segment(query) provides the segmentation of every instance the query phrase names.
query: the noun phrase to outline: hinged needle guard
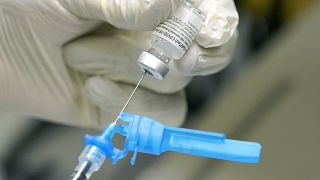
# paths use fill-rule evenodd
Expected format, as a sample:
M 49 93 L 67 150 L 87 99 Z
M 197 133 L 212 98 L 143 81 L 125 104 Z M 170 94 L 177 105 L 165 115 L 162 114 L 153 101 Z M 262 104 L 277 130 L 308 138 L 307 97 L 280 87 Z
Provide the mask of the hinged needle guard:
M 171 127 L 163 125 L 160 123 L 150 118 L 138 115 L 126 113 L 120 113 L 120 119 L 121 123 L 113 123 L 98 136 L 85 135 L 85 146 L 96 146 L 104 152 L 107 158 L 111 158 L 114 165 L 119 159 L 120 159 L 126 156 L 129 150 L 135 153 L 130 161 L 133 166 L 138 152 L 156 155 L 169 151 L 186 154 L 205 157 L 225 160 L 246 163 L 258 163 L 260 159 L 261 145 L 257 143 L 227 139 L 224 134 L 188 129 Z M 126 137 L 124 148 L 123 150 L 119 150 L 112 145 L 112 139 L 115 133 L 119 133 L 121 135 Z

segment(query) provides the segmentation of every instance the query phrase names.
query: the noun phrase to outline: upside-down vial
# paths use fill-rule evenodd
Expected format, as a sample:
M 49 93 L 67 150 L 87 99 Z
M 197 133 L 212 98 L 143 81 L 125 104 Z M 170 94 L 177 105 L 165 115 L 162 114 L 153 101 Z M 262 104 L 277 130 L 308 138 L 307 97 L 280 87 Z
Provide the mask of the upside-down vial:
M 203 24 L 206 18 L 205 14 L 203 13 L 197 8 L 198 4 L 190 0 L 185 0 L 182 4 L 174 14 L 168 19 L 159 24 L 152 33 L 151 42 L 152 47 L 146 52 L 142 52 L 138 60 L 138 65 L 145 71 L 150 75 L 156 78 L 161 80 L 165 77 L 169 70 L 168 63 L 172 60 L 178 60 L 182 58 L 185 53 L 191 45 L 195 39 Z

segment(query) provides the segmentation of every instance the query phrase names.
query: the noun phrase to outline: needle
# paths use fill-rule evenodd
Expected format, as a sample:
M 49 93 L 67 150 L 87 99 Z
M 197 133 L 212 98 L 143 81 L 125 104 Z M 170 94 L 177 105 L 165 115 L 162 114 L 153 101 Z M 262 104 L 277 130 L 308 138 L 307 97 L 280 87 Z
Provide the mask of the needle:
M 82 163 L 80 167 L 75 169 L 74 172 L 69 179 L 70 180 L 87 180 L 87 174 L 92 165 L 93 164 L 89 161 L 86 161 Z
M 135 93 L 141 83 L 145 76 L 147 72 L 146 69 L 143 74 L 137 84 L 130 96 L 128 100 L 126 102 L 124 106 L 120 112 L 118 116 L 114 122 L 116 125 L 118 121 L 120 117 L 120 115 L 123 111 L 124 113 L 124 111 L 128 105 Z

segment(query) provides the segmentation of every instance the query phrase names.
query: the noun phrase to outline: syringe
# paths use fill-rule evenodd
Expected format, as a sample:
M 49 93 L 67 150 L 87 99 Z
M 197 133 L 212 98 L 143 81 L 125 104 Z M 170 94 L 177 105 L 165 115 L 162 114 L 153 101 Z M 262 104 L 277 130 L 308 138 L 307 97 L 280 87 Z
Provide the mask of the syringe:
M 70 176 L 70 180 L 87 180 L 92 174 L 94 172 L 98 170 L 102 164 L 105 158 L 106 158 L 104 153 L 101 150 L 94 146 L 87 146 L 83 151 L 80 156 L 79 158 L 79 162 L 77 166 L 74 170 L 72 175 Z M 129 97 L 119 114 L 113 123 L 116 126 L 119 121 L 121 112 L 124 112 L 134 95 L 144 78 L 147 73 L 146 69 L 143 74 L 139 80 L 136 86 Z
M 207 17 L 200 10 L 194 7 L 194 2 L 189 0 L 185 0 L 175 13 L 167 20 L 158 25 L 152 34 L 151 41 L 152 47 L 146 52 L 142 52 L 138 59 L 138 64 L 144 72 L 129 98 L 126 102 L 115 121 L 107 128 L 99 138 L 95 139 L 94 143 L 98 143 L 98 146 L 87 146 L 80 156 L 79 159 L 79 163 L 70 179 L 73 180 L 85 180 L 89 178 L 93 172 L 98 170 L 106 157 L 111 152 L 110 156 L 117 154 L 118 157 L 113 157 L 113 160 L 117 160 L 122 156 L 120 152 L 117 152 L 110 143 L 116 128 L 119 124 L 120 114 L 125 110 L 145 76 L 147 74 L 157 79 L 163 80 L 169 71 L 168 64 L 172 59 L 177 60 L 182 58 L 185 53 L 194 41 L 204 22 Z M 105 133 L 109 130 L 114 132 Z M 107 135 L 111 137 L 105 137 L 104 135 Z
M 71 179 L 74 180 L 87 180 L 96 170 L 97 172 L 105 159 L 111 159 L 113 164 L 115 164 L 129 153 L 129 151 L 133 152 L 133 156 L 131 159 L 131 165 L 134 165 L 138 153 L 145 153 L 155 155 L 159 155 L 165 152 L 173 152 L 218 159 L 244 163 L 258 163 L 260 159 L 261 145 L 257 143 L 229 139 L 228 140 L 224 134 L 219 133 L 202 131 L 190 129 L 179 128 L 167 126 L 153 119 L 143 116 L 126 113 L 121 113 L 119 118 L 122 123 L 112 123 L 104 130 L 99 134 L 95 136 L 85 135 L 85 148 L 79 158 L 79 163 Z M 112 145 L 112 140 L 115 134 L 117 133 L 125 137 L 124 146 L 122 150 L 118 149 Z

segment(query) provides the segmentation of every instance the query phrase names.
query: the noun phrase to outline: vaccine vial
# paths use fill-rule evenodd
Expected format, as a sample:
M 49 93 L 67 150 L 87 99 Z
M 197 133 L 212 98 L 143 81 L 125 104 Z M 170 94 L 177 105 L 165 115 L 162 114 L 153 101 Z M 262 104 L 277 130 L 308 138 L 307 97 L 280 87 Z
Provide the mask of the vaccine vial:
M 142 52 L 140 56 L 137 61 L 139 66 L 150 75 L 156 78 L 161 80 L 165 77 L 169 70 L 168 63 L 172 60 L 178 60 L 182 58 L 185 53 L 189 48 L 195 39 L 203 24 L 206 18 L 205 14 L 195 7 L 199 6 L 194 2 L 190 0 L 185 0 L 182 4 L 174 14 L 170 18 L 163 22 L 158 25 L 152 33 L 151 42 L 152 47 L 146 52 Z

